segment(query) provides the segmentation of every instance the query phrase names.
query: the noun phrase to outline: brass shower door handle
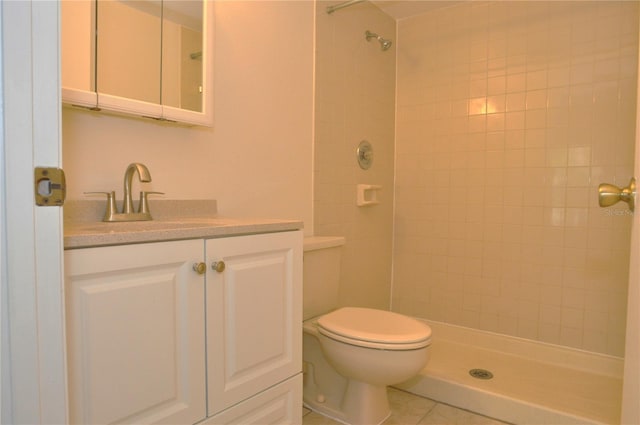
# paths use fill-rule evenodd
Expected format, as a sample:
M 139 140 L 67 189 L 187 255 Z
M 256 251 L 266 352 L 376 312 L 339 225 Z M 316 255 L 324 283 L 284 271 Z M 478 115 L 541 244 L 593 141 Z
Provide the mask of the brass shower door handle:
M 614 185 L 606 183 L 600 184 L 598 190 L 599 207 L 608 207 L 613 205 L 620 201 L 626 202 L 630 210 L 634 211 L 635 206 L 636 184 L 635 178 L 631 178 L 628 187 L 620 188 Z

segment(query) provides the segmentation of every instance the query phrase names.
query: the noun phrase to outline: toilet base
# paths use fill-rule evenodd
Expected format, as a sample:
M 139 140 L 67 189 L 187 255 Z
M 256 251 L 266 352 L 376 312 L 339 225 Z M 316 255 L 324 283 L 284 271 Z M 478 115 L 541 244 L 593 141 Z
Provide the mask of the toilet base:
M 337 421 L 349 425 L 376 425 L 381 424 L 392 414 L 388 403 L 386 387 L 375 387 L 360 382 L 350 381 L 347 386 L 347 390 L 341 405 L 335 397 L 321 393 L 317 388 L 310 385 L 305 385 L 303 403 L 307 408 Z
M 356 425 L 377 424 L 381 423 L 389 417 L 391 413 L 388 402 L 386 386 L 377 386 L 353 380 L 348 380 L 346 392 L 341 406 L 347 419 L 348 423 Z
M 328 367 L 323 358 L 314 358 L 314 363 L 306 361 L 303 364 L 304 377 L 303 382 L 303 405 L 311 410 L 348 425 L 377 425 L 385 421 L 391 414 L 388 401 L 386 386 L 376 386 L 354 380 L 347 380 Z M 307 345 L 306 352 L 312 357 Z M 316 370 L 317 366 L 321 370 Z

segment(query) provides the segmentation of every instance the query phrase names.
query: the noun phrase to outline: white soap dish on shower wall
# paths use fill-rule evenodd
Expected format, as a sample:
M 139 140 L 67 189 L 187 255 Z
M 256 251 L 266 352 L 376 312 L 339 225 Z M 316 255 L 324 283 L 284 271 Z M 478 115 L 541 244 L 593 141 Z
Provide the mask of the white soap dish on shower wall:
M 370 206 L 379 204 L 380 202 L 378 198 L 379 191 L 383 188 L 379 185 L 361 184 L 357 184 L 357 206 L 361 207 L 366 206 Z

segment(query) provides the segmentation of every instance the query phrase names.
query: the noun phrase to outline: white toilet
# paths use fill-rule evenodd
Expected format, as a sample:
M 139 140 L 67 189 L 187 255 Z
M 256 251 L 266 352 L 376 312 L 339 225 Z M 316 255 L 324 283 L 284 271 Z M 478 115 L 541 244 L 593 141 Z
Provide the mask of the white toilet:
M 386 386 L 405 381 L 416 375 L 428 362 L 432 330 L 424 323 L 412 318 L 392 312 L 367 308 L 345 307 L 337 309 L 340 268 L 340 248 L 344 243 L 344 238 L 314 237 L 305 239 L 303 274 L 303 315 L 305 320 L 303 324 L 304 404 L 309 408 L 346 424 L 370 425 L 382 423 L 390 414 Z

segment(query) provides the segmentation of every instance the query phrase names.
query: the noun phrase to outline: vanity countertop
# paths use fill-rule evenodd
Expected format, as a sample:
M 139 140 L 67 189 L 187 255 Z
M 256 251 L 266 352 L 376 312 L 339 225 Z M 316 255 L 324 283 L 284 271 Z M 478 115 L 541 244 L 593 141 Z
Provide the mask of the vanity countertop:
M 172 204 L 170 208 L 158 208 L 158 205 L 154 205 L 159 212 L 152 221 L 117 222 L 113 223 L 100 221 L 100 217 L 95 217 L 95 202 L 82 200 L 82 204 L 65 205 L 64 240 L 64 249 L 71 249 L 115 245 L 176 240 L 208 238 L 297 230 L 303 228 L 303 222 L 298 220 L 253 218 L 234 218 L 217 216 L 215 209 L 206 211 L 192 201 L 187 201 L 189 206 Z

